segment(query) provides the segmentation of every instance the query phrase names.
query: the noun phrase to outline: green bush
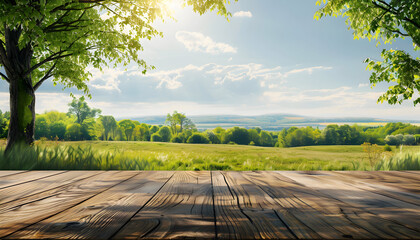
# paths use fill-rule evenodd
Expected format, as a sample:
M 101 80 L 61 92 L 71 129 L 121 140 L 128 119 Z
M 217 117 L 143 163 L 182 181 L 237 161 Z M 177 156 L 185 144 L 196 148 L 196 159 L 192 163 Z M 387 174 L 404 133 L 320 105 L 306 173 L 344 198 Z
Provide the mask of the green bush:
M 209 139 L 204 135 L 200 133 L 195 133 L 189 137 L 187 141 L 187 143 L 200 144 L 205 144 L 209 143 Z
M 154 142 L 162 142 L 162 138 L 161 137 L 158 133 L 155 133 L 151 135 L 151 141 Z
M 392 149 L 387 143 L 384 147 L 384 151 L 392 152 Z
M 170 141 L 170 142 L 175 143 L 183 143 L 183 140 L 177 135 L 175 136 L 173 136 Z

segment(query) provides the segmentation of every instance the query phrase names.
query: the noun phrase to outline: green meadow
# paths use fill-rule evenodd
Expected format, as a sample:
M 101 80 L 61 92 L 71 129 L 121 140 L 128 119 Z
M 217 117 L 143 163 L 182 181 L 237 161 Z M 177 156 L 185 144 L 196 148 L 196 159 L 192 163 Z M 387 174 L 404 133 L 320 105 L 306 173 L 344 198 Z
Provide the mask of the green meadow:
M 287 148 L 261 147 L 253 146 L 210 144 L 188 144 L 147 142 L 87 141 L 73 142 L 37 141 L 34 148 L 17 150 L 8 157 L 3 154 L 5 142 L 1 141 L 0 169 L 17 169 L 50 170 L 56 169 L 71 170 L 196 170 L 305 170 L 419 170 L 420 146 L 404 146 L 400 148 L 391 147 L 392 151 L 375 159 L 375 164 L 371 164 L 366 153 L 361 146 L 355 145 L 311 146 Z M 401 166 L 396 169 L 392 165 L 397 161 Z M 389 159 L 395 162 L 390 165 Z

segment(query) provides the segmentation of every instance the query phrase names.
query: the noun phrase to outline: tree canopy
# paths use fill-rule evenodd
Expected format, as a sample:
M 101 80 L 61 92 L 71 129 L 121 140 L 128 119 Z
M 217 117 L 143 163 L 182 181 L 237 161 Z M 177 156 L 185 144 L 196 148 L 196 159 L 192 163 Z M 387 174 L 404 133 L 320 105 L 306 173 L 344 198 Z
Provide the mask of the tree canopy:
M 319 19 L 325 16 L 341 16 L 346 18 L 346 23 L 353 32 L 355 39 L 361 39 L 366 38 L 377 42 L 377 46 L 381 43 L 385 44 L 394 42 L 397 38 L 406 39 L 411 39 L 415 51 L 420 50 L 420 1 L 416 0 L 327 0 L 318 0 L 316 4 L 323 5 L 321 9 L 315 13 L 315 18 Z M 370 83 L 374 86 L 381 82 L 385 82 L 393 84 L 384 94 L 379 97 L 378 102 L 382 102 L 386 101 L 390 104 L 402 103 L 405 100 L 412 99 L 415 94 L 420 92 L 420 60 L 418 56 L 412 56 L 405 51 L 392 49 L 388 50 L 384 49 L 381 54 L 383 60 L 379 61 L 368 58 L 365 61 L 369 70 L 373 71 L 370 77 Z M 420 103 L 420 96 L 413 100 L 414 105 Z
M 67 87 L 74 87 L 90 96 L 87 83 L 91 75 L 89 70 L 93 68 L 101 69 L 105 67 L 121 65 L 125 66 L 131 63 L 136 63 L 142 70 L 144 74 L 147 69 L 154 68 L 148 66 L 138 53 L 144 49 L 140 41 L 163 34 L 151 25 L 158 19 L 162 19 L 170 15 L 168 4 L 169 0 L 40 0 L 33 1 L 21 0 L 5 0 L 0 2 L 0 69 L 6 73 L 0 72 L 0 77 L 9 83 L 10 101 L 10 115 L 7 151 L 17 143 L 32 144 L 34 140 L 35 116 L 35 92 L 46 80 L 51 79 L 55 84 L 59 83 Z M 183 0 L 184 4 L 192 6 L 194 12 L 202 14 L 209 10 L 217 10 L 219 15 L 229 16 L 225 6 L 226 0 Z
M 67 104 L 69 105 L 69 109 L 68 114 L 77 116 L 76 117 L 76 122 L 80 124 L 82 124 L 85 119 L 87 118 L 91 118 L 95 117 L 101 113 L 101 110 L 92 108 L 89 107 L 85 101 L 83 96 L 78 99 L 74 98 L 71 103 Z

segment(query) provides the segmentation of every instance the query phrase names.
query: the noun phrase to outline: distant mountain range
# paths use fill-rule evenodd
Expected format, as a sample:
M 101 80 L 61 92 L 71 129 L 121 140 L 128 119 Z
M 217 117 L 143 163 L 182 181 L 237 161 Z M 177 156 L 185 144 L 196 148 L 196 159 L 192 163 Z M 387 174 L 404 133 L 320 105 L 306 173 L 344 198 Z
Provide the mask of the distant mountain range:
M 309 126 L 323 128 L 327 125 L 332 124 L 348 124 L 350 125 L 355 124 L 369 126 L 379 126 L 384 125 L 389 122 L 403 122 L 407 123 L 420 124 L 420 121 L 398 120 L 392 120 L 372 118 L 321 118 L 287 114 L 269 114 L 265 115 L 251 116 L 227 115 L 210 115 L 188 116 L 196 125 L 199 130 L 212 129 L 219 126 L 225 128 L 229 128 L 236 126 L 247 128 L 259 127 L 265 130 L 275 131 L 294 126 L 300 127 Z M 129 118 L 130 119 L 149 124 L 158 125 L 164 124 L 167 116 L 150 116 L 146 117 Z

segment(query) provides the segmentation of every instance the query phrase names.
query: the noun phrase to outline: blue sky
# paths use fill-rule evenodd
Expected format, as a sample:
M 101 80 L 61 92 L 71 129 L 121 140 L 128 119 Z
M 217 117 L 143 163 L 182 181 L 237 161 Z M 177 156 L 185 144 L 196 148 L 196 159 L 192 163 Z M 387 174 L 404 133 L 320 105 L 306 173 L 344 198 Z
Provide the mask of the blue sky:
M 420 119 L 419 107 L 414 107 L 411 100 L 401 105 L 376 104 L 377 97 L 386 90 L 387 85 L 382 84 L 374 88 L 369 87 L 370 72 L 365 69 L 364 59 L 368 57 L 379 59 L 382 48 L 396 48 L 411 51 L 412 44 L 410 39 L 398 41 L 391 45 L 376 47 L 376 43 L 365 40 L 353 40 L 352 32 L 348 30 L 343 18 L 328 17 L 316 22 L 313 17 L 319 6 L 314 5 L 316 1 L 302 0 L 289 1 L 283 0 L 240 0 L 229 5 L 229 10 L 233 15 L 228 23 L 225 18 L 214 13 L 208 13 L 202 16 L 192 12 L 191 8 L 175 8 L 175 21 L 168 19 L 164 22 L 157 22 L 156 27 L 164 33 L 164 37 L 143 41 L 145 51 L 139 53 L 147 63 L 155 66 L 156 70 L 150 71 L 145 75 L 134 65 L 126 68 L 105 69 L 104 72 L 92 71 L 93 77 L 89 84 L 93 97 L 89 102 L 91 106 L 102 109 L 103 114 L 111 114 L 118 118 L 155 115 L 164 115 L 175 110 L 191 115 L 208 115 L 225 114 L 254 115 L 274 113 L 286 113 L 322 117 L 369 117 L 393 119 Z M 36 108 L 39 113 L 53 109 L 67 112 L 67 104 L 70 100 L 69 90 L 62 92 L 61 87 L 47 83 L 39 89 Z M 3 82 L 0 86 L 0 109 L 4 110 L 8 108 L 7 85 Z

